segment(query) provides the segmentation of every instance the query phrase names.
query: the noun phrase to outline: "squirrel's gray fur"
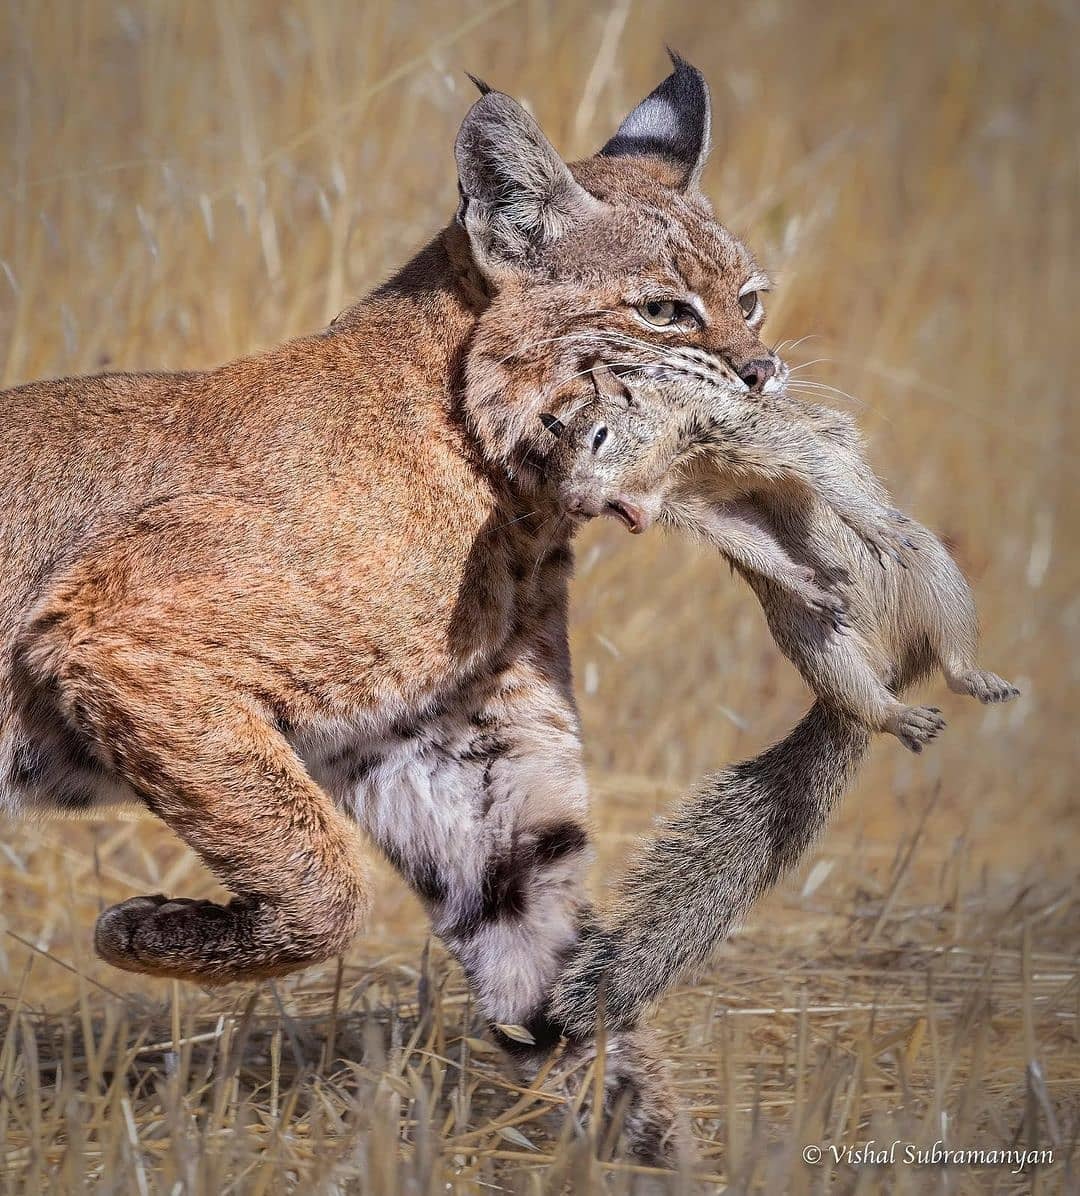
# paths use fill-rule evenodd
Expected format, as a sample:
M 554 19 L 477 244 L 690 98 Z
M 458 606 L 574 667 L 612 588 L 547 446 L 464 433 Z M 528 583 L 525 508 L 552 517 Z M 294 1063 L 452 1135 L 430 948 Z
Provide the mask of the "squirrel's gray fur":
M 553 468 L 574 479 L 568 491 L 577 497 L 594 482 L 583 511 L 628 506 L 711 540 L 746 579 L 761 602 L 773 636 L 819 697 L 788 737 L 753 758 L 708 776 L 650 841 L 619 884 L 613 913 L 592 927 L 555 989 L 549 1015 L 572 1036 L 587 1034 L 596 1021 L 598 999 L 611 1029 L 635 1025 L 644 1010 L 688 969 L 701 964 L 757 899 L 802 857 L 853 780 L 875 730 L 889 730 L 916 752 L 944 726 L 934 708 L 907 707 L 898 696 L 941 666 L 952 690 L 988 701 L 1008 701 L 1019 692 L 1007 682 L 975 667 L 976 619 L 969 587 L 941 541 L 925 528 L 890 508 L 888 496 L 865 462 L 853 421 L 840 412 L 783 398 L 708 398 L 699 411 L 665 404 L 662 391 L 643 382 L 619 398 L 609 383 L 597 402 L 574 413 L 553 453 Z M 607 453 L 594 451 L 601 419 Z M 822 590 L 834 596 L 833 605 L 818 599 Z

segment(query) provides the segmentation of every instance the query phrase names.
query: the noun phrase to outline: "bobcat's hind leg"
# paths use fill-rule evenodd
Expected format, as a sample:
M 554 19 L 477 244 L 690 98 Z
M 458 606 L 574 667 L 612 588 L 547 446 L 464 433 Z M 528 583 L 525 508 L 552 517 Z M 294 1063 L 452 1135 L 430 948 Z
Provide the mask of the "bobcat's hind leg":
M 193 849 L 235 897 L 227 904 L 140 896 L 106 909 L 98 921 L 94 940 L 98 954 L 110 964 L 129 971 L 214 983 L 279 975 L 342 952 L 358 929 L 368 906 L 358 834 L 313 781 L 267 714 L 199 662 L 177 651 L 148 647 L 162 639 L 132 628 L 68 635 L 62 622 L 52 617 L 22 646 L 27 668 L 57 692 L 59 704 L 110 770 Z

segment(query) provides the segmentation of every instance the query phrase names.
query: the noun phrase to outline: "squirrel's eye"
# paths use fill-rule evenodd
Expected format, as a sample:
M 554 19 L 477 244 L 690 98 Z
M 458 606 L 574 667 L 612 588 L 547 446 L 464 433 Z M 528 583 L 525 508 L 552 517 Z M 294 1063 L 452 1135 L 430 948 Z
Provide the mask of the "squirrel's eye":
M 756 311 L 759 299 L 758 293 L 755 289 L 742 294 L 739 298 L 739 304 L 745 318 L 750 319 Z
M 597 453 L 608 438 L 608 428 L 600 424 L 596 429 L 593 436 L 591 449 L 594 454 Z
M 659 327 L 668 326 L 676 322 L 680 313 L 679 305 L 671 300 L 650 300 L 638 305 L 636 311 L 646 322 Z
M 548 432 L 557 437 L 561 436 L 566 427 L 555 415 L 548 413 L 541 413 L 540 418 L 541 422 Z

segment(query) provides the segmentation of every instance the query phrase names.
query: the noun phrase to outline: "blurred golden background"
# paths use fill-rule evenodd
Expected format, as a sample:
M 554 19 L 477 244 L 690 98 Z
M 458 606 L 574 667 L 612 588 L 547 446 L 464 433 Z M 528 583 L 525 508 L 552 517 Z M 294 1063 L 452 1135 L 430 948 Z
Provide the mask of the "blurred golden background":
M 983 618 L 983 662 L 1023 687 L 1019 703 L 986 709 L 933 688 L 950 728 L 920 759 L 885 739 L 811 861 L 757 912 L 708 974 L 667 1000 L 659 1017 L 712 1181 L 776 1192 L 855 1182 L 852 1169 L 805 1167 L 799 1144 L 921 1134 L 972 1144 L 1038 1143 L 1058 1151 L 1042 1180 L 992 1170 L 951 1172 L 957 1191 L 1065 1184 L 1064 1160 L 1080 1126 L 1076 709 L 1080 624 L 1077 549 L 1077 308 L 1080 303 L 1080 15 L 1066 2 L 909 4 L 764 0 L 751 5 L 550 0 L 173 4 L 12 0 L 0 15 L 0 378 L 5 386 L 48 374 L 211 365 L 319 326 L 391 272 L 454 213 L 453 135 L 474 94 L 466 69 L 526 102 L 567 158 L 592 153 L 667 70 L 666 42 L 706 72 L 714 94 L 714 152 L 703 183 L 722 220 L 747 239 L 777 280 L 766 327 L 825 400 L 855 411 L 897 503 L 946 536 L 971 580 Z M 499 1058 L 475 1048 L 460 977 L 439 952 L 425 956 L 423 915 L 386 868 L 375 923 L 344 963 L 263 989 L 207 993 L 111 972 L 90 955 L 91 922 L 101 906 L 140 891 L 211 892 L 208 875 L 153 823 L 4 825 L 0 845 L 0 1170 L 6 1191 L 82 1190 L 113 1176 L 111 1191 L 275 1191 L 363 1174 L 368 1191 L 552 1183 L 551 1161 L 585 1184 L 622 1191 L 634 1173 L 593 1163 L 555 1140 L 541 1104 L 504 1126 L 496 1119 L 517 1100 Z M 608 524 L 583 535 L 574 592 L 573 649 L 596 805 L 601 886 L 655 815 L 695 778 L 784 734 L 809 702 L 801 681 L 771 643 L 751 594 L 704 548 L 654 535 L 639 541 Z M 883 1169 L 871 1184 L 924 1192 L 925 1172 Z

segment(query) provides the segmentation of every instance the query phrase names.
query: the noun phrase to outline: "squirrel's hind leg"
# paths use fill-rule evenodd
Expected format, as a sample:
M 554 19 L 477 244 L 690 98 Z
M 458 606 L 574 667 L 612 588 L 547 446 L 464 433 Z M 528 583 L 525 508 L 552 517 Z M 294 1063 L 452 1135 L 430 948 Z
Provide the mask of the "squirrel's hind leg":
M 933 741 L 946 725 L 937 707 L 908 706 L 898 702 L 886 714 L 881 729 L 896 736 L 910 750 L 917 754 L 921 753 L 924 746 Z
M 952 692 L 973 697 L 984 704 L 1009 702 L 1019 696 L 1020 690 L 1014 685 L 992 672 L 972 667 L 968 668 L 945 669 L 946 682 Z

